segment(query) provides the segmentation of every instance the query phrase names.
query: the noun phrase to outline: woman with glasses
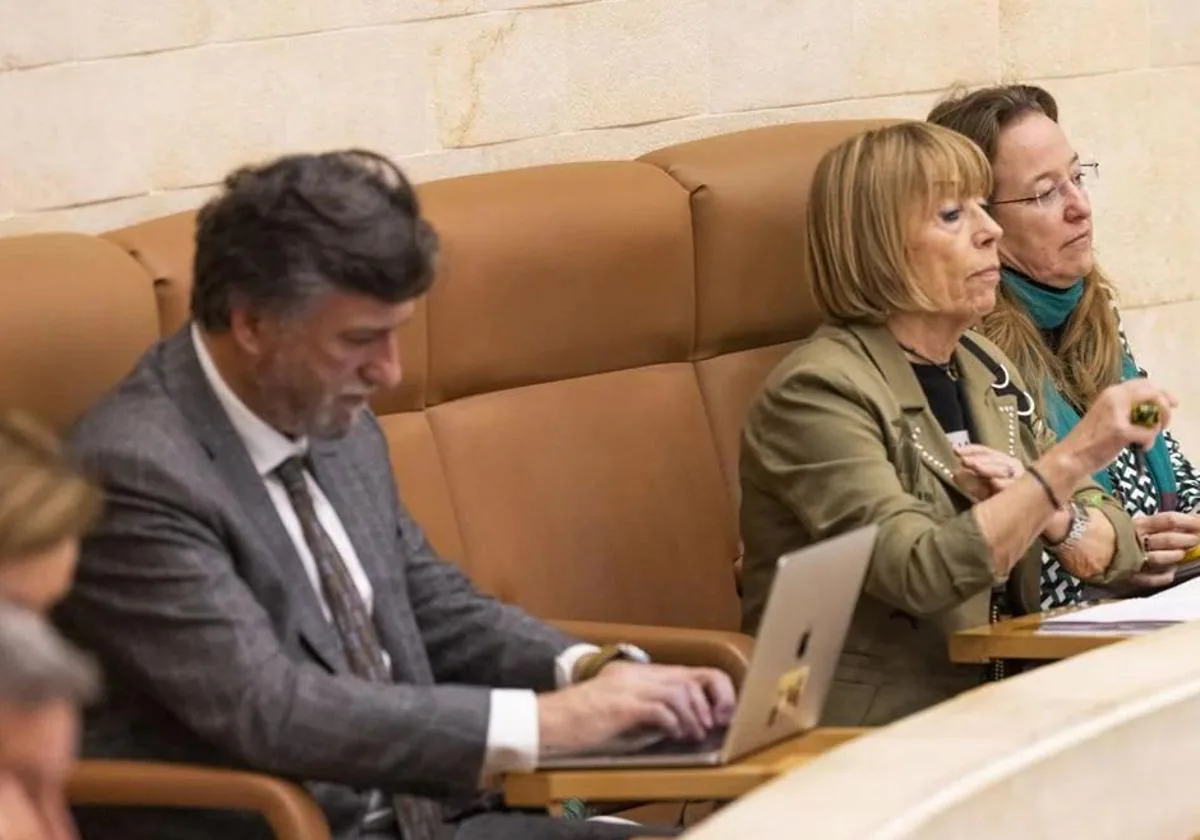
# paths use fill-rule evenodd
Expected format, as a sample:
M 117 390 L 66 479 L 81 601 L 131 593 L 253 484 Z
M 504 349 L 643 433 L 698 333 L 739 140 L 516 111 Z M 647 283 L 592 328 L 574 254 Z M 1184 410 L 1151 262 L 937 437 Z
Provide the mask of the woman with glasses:
M 1012 359 L 1025 382 L 1033 388 L 1041 414 L 1060 438 L 1069 434 L 1107 385 L 1147 375 L 1137 364 L 1121 329 L 1112 286 L 1095 262 L 1089 185 L 1098 175 L 1099 163 L 1079 157 L 1058 124 L 1058 104 L 1046 90 L 1031 85 L 1002 85 L 953 97 L 936 105 L 927 119 L 967 136 L 980 147 L 992 165 L 994 180 L 988 208 L 1005 233 L 999 244 L 1003 278 L 994 310 L 983 319 L 982 331 Z M 1148 560 L 1136 583 L 1143 587 L 1165 586 L 1174 581 L 1178 562 L 1200 541 L 1200 477 L 1166 430 L 1144 452 L 1128 446 L 1093 478 L 1120 500 L 1136 524 Z M 1048 608 L 1081 600 L 1084 586 L 1053 559 L 1043 566 L 1042 603 Z

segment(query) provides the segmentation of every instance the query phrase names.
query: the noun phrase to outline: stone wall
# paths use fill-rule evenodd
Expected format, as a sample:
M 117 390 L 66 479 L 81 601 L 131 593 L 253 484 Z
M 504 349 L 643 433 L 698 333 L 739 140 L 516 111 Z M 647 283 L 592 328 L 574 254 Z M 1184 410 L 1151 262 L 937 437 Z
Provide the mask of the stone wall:
M 1121 287 L 1126 323 L 1142 359 L 1192 407 L 1177 423 L 1182 438 L 1200 447 L 1200 386 L 1188 373 L 1200 340 L 1187 325 L 1200 317 L 1200 254 L 1190 245 L 1200 172 L 1194 138 L 1200 126 L 1200 2 L 1186 0 L 443 0 L 0 0 L 0 235 L 51 229 L 101 230 L 196 205 L 231 166 L 287 151 L 353 145 L 378 149 L 397 158 L 417 180 L 557 161 L 633 156 L 660 145 L 764 124 L 852 116 L 921 116 L 950 85 L 1022 79 L 1044 84 L 1060 99 L 1064 123 L 1078 148 L 1103 162 L 1096 203 L 1098 252 Z

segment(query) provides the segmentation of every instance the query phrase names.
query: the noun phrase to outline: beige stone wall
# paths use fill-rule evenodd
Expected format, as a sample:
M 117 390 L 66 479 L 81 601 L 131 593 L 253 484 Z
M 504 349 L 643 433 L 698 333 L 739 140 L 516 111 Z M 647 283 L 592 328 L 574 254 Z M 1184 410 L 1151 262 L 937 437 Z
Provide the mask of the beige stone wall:
M 1195 409 L 1180 424 L 1181 435 L 1200 449 L 1200 388 L 1189 376 L 1200 341 L 1188 327 L 1200 309 L 1200 254 L 1190 245 L 1200 165 L 1194 137 L 1200 126 L 1200 2 L 1189 0 L 380 0 L 0 0 L 0 235 L 47 229 L 101 230 L 197 204 L 232 165 L 286 151 L 350 145 L 372 147 L 397 157 L 417 180 L 555 161 L 632 156 L 660 145 L 775 122 L 872 115 L 920 117 L 947 86 L 1010 79 L 1035 79 L 1055 92 L 1076 145 L 1102 162 L 1096 229 L 1102 258 L 1121 285 L 1127 321 L 1143 361 L 1176 386 Z

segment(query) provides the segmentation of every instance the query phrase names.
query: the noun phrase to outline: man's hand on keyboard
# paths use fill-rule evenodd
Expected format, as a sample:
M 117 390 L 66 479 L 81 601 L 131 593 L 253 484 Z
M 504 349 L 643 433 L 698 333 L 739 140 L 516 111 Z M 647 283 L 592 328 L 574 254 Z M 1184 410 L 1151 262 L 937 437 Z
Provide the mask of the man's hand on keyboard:
M 538 696 L 540 752 L 544 756 L 591 749 L 634 729 L 658 728 L 675 740 L 700 740 L 715 728 L 726 726 L 732 717 L 737 698 L 732 683 L 724 672 L 715 669 L 621 662 L 612 662 L 590 681 Z

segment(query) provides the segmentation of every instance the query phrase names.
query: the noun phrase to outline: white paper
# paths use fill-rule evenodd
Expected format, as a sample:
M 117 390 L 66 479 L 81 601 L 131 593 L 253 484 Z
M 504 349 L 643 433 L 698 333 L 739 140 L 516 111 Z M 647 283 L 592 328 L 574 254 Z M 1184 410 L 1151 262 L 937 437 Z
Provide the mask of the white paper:
M 1041 627 L 1046 630 L 1074 630 L 1089 629 L 1098 625 L 1101 631 L 1119 629 L 1114 626 L 1105 627 L 1104 625 L 1120 625 L 1121 629 L 1146 630 L 1169 624 L 1200 620 L 1200 578 L 1196 578 L 1150 597 L 1126 599 L 1049 617 L 1043 620 Z

